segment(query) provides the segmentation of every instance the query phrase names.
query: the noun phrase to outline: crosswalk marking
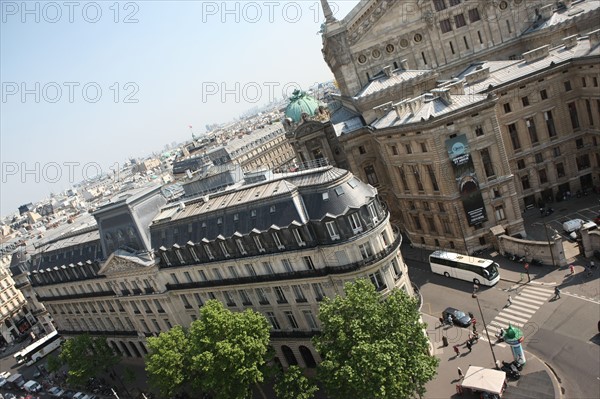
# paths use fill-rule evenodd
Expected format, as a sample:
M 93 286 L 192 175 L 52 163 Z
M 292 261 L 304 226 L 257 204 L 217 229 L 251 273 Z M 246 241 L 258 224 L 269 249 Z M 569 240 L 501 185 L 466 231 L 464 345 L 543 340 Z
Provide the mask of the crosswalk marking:
M 535 313 L 548 299 L 554 295 L 554 291 L 549 289 L 527 285 L 514 294 L 511 304 L 502 308 L 496 316 L 487 326 L 489 333 L 494 335 L 494 337 L 490 337 L 495 345 L 503 347 L 505 345 L 495 341 L 495 335 L 502 329 L 506 329 L 509 324 L 516 327 L 523 328 Z M 523 286 L 513 287 L 515 290 Z

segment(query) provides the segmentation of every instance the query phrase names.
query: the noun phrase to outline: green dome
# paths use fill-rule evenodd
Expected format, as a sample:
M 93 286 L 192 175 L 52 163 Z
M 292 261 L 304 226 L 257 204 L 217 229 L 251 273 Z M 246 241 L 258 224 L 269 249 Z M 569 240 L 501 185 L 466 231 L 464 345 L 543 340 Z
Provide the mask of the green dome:
M 309 115 L 309 116 L 313 116 L 317 114 L 319 109 L 319 102 L 314 98 L 304 92 L 299 90 L 295 90 L 290 98 L 290 102 L 286 108 L 285 113 L 286 117 L 291 118 L 295 123 L 299 122 L 302 118 L 302 114 L 305 113 Z

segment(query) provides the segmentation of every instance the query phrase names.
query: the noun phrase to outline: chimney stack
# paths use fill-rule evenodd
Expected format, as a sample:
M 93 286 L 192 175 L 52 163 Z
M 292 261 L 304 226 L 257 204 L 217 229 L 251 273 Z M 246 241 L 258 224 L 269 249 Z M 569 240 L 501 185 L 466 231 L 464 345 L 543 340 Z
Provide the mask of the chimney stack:
M 400 61 L 400 63 L 401 69 L 405 71 L 409 69 L 408 64 L 408 60 L 406 59 L 404 59 Z
M 383 70 L 384 74 L 388 77 L 391 77 L 392 75 L 392 66 L 390 65 L 388 65 L 383 68 Z
M 564 45 L 565 49 L 569 49 L 576 46 L 578 41 L 578 39 L 577 41 L 578 35 L 576 34 L 564 38 L 562 41 Z
M 588 34 L 590 42 L 590 48 L 593 48 L 599 45 L 600 43 L 600 29 L 593 31 Z

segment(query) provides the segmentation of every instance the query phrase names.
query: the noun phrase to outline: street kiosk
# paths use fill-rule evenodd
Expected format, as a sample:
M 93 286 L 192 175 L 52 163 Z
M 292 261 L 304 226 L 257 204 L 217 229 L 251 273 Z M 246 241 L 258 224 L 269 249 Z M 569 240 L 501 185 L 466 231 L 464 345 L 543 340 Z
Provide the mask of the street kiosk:
M 456 387 L 459 394 L 468 391 L 475 393 L 480 393 L 482 399 L 496 399 L 501 398 L 504 391 L 507 385 L 505 372 L 499 370 L 491 369 L 475 366 L 470 366 L 465 375 L 461 383 Z

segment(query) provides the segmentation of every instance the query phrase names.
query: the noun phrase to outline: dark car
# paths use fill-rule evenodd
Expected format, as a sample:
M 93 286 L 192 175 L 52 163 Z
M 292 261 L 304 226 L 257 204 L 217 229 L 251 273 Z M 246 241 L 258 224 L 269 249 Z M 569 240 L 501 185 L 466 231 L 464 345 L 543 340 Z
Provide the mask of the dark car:
M 450 315 L 452 319 L 453 324 L 463 327 L 467 327 L 471 325 L 471 319 L 468 315 L 461 311 L 452 307 L 448 307 L 443 311 L 442 316 L 444 321 L 448 320 L 448 316 Z

